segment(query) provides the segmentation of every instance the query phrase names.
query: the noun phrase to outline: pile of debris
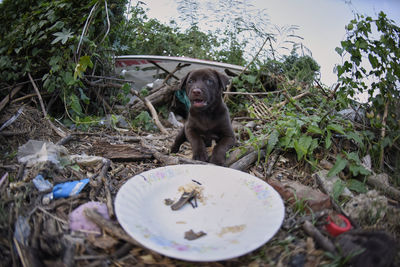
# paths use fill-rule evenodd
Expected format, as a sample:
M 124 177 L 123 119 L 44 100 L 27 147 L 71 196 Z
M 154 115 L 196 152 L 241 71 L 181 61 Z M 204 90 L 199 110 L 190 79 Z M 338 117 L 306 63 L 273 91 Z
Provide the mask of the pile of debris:
M 0 257 L 5 265 L 21 266 L 63 265 L 67 266 L 140 265 L 148 264 L 169 265 L 184 265 L 181 261 L 166 257 L 145 248 L 125 233 L 116 219 L 113 203 L 119 188 L 133 176 L 158 167 L 177 164 L 208 164 L 192 160 L 190 146 L 184 144 L 179 155 L 169 155 L 169 148 L 180 124 L 160 121 L 160 125 L 168 125 L 157 131 L 137 133 L 128 127 L 122 131 L 117 127 L 90 128 L 89 132 L 71 132 L 64 127 L 65 136 L 54 134 L 50 127 L 42 127 L 50 122 L 32 107 L 13 104 L 3 114 L 0 126 L 14 116 L 18 117 L 0 132 L 2 159 L 0 163 Z M 228 167 L 249 173 L 267 182 L 279 192 L 285 203 L 285 219 L 281 229 L 271 241 L 248 255 L 217 263 L 202 263 L 203 266 L 269 265 L 294 266 L 317 266 L 330 263 L 343 264 L 348 262 L 356 266 L 389 266 L 400 262 L 396 242 L 400 237 L 400 226 L 399 191 L 388 183 L 382 183 L 382 177 L 372 173 L 367 179 L 368 189 L 365 193 L 356 193 L 346 189 L 340 192 L 341 196 L 348 200 L 343 206 L 334 199 L 335 183 L 340 177 L 328 177 L 328 171 L 334 166 L 329 162 L 320 161 L 320 170 L 315 171 L 305 165 L 299 165 L 294 152 L 275 150 L 267 152 L 268 142 L 262 140 L 258 147 L 242 144 L 231 151 L 227 160 Z M 240 123 L 234 118 L 235 131 L 238 135 L 257 126 L 251 118 Z M 136 103 L 136 110 L 148 108 L 157 102 L 149 95 L 150 105 Z M 168 92 L 175 92 L 169 87 L 160 87 Z M 259 105 L 259 113 L 268 112 Z M 277 105 L 284 106 L 290 99 Z M 167 98 L 159 98 L 162 103 Z

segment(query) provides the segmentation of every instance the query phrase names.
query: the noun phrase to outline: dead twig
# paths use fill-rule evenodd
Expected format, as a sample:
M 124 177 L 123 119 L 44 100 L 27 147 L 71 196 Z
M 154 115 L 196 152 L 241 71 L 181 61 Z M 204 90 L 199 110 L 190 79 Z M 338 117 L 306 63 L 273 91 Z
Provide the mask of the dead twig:
M 157 113 L 155 109 L 151 103 L 147 98 L 143 98 L 136 90 L 132 89 L 131 88 L 131 93 L 135 95 L 146 105 L 149 110 L 156 125 L 163 134 L 168 134 L 168 132 L 164 127 L 159 120 Z

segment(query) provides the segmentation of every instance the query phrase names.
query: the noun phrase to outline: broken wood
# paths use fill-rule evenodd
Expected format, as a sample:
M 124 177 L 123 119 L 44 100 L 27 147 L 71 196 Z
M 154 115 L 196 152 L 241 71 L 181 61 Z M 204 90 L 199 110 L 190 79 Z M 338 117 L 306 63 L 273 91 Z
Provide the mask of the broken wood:
M 92 151 L 93 154 L 112 160 L 118 160 L 131 161 L 149 159 L 153 158 L 152 153 L 145 150 L 129 144 L 111 144 L 107 142 L 103 141 L 99 141 L 94 144 Z
M 248 169 L 254 162 L 264 157 L 265 157 L 265 150 L 261 150 L 259 151 L 254 151 L 248 154 L 229 166 L 230 168 L 243 171 Z

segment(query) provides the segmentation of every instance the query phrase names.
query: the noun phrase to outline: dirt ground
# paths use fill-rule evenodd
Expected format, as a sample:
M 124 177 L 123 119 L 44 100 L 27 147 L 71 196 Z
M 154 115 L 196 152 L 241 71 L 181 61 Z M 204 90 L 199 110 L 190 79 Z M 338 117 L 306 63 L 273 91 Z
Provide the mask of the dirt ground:
M 362 265 L 354 261 L 353 266 L 400 266 L 399 253 L 395 246 L 390 247 L 392 239 L 373 234 L 379 230 L 398 241 L 400 237 L 400 222 L 399 202 L 389 199 L 390 210 L 384 218 L 369 226 L 355 221 L 354 229 L 359 233 L 347 236 L 348 240 L 332 237 L 324 230 L 327 214 L 340 211 L 329 201 L 319 199 L 314 203 L 306 202 L 319 187 L 309 167 L 297 163 L 294 155 L 287 153 L 280 153 L 272 167 L 265 163 L 253 164 L 244 171 L 268 182 L 274 183 L 278 189 L 282 180 L 295 181 L 312 190 L 304 200 L 291 198 L 284 189 L 280 192 L 285 202 L 285 218 L 280 230 L 269 242 L 252 252 L 240 257 L 225 261 L 200 263 L 188 262 L 170 258 L 144 248 L 129 237 L 123 230 L 116 219 L 113 205 L 117 192 L 124 183 L 132 177 L 144 171 L 164 166 L 175 156 L 168 155 L 168 149 L 178 129 L 168 128 L 169 134 L 126 131 L 117 131 L 111 128 L 93 128 L 88 132 L 73 132 L 69 139 L 63 139 L 63 145 L 70 155 L 94 155 L 109 160 L 77 168 L 69 166 L 59 170 L 51 164 L 41 164 L 31 167 L 20 164 L 17 159 L 17 149 L 30 140 L 48 141 L 57 144 L 62 138 L 53 131 L 38 110 L 29 106 L 25 106 L 21 116 L 5 130 L 0 133 L 0 148 L 1 152 L 0 177 L 9 176 L 0 183 L 0 250 L 1 266 L 141 266 L 150 265 L 173 266 L 348 266 L 348 260 L 352 258 L 334 247 L 344 241 L 347 248 L 362 243 L 367 254 L 379 261 L 372 265 Z M 111 218 L 105 221 L 93 215 L 88 217 L 101 228 L 101 235 L 71 231 L 69 224 L 69 215 L 75 208 L 90 201 L 98 201 L 106 204 Z M 31 181 L 40 172 L 55 184 L 72 180 L 90 178 L 89 184 L 76 196 L 52 200 L 43 204 L 43 196 L 49 191 L 39 192 Z M 13 105 L 3 112 L 0 121 L 0 126 L 18 111 L 21 106 Z M 190 145 L 185 145 L 178 155 L 179 163 L 190 162 Z M 22 237 L 15 225 L 22 220 L 28 229 Z M 310 230 L 308 222 L 314 225 Z M 374 244 L 368 242 L 375 240 Z

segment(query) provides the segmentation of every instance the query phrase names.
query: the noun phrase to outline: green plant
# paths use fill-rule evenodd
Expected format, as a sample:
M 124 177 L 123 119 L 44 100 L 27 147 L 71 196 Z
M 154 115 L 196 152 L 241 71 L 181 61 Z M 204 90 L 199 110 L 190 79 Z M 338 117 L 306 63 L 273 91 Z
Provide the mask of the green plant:
M 312 211 L 310 207 L 308 206 L 307 202 L 307 198 L 298 198 L 297 194 L 295 192 L 294 195 L 293 199 L 288 199 L 290 200 L 294 200 L 293 207 L 293 211 L 297 214 L 298 214 L 302 215 Z
M 138 115 L 137 115 L 133 121 L 134 126 L 139 128 L 143 128 L 147 131 L 151 131 L 155 129 L 155 126 L 152 119 L 150 115 L 147 111 L 143 111 Z
M 400 113 L 398 112 L 400 105 L 400 92 L 398 84 L 400 77 L 400 28 L 382 12 L 380 12 L 377 19 L 356 14 L 355 18 L 346 26 L 347 34 L 347 39 L 341 42 L 341 46 L 335 49 L 345 59 L 342 65 L 337 66 L 337 74 L 341 85 L 339 93 L 354 96 L 356 93 L 365 94 L 372 110 L 369 117 L 372 127 L 380 132 L 379 140 L 373 144 L 371 151 L 374 160 L 382 170 L 385 157 L 384 151 L 390 149 L 396 142 L 398 145 L 400 134 Z M 391 160 L 396 162 L 396 158 Z
M 339 253 L 338 254 L 330 252 L 326 252 L 323 254 L 332 260 L 332 262 L 330 263 L 322 266 L 329 267 L 340 267 L 349 266 L 351 259 L 364 252 L 365 249 L 361 249 L 357 251 L 348 252 L 347 250 L 346 252 L 342 251 L 339 247 Z M 348 255 L 343 255 L 346 254 Z

